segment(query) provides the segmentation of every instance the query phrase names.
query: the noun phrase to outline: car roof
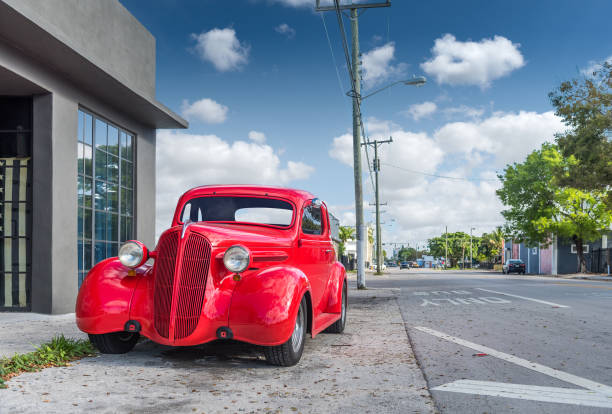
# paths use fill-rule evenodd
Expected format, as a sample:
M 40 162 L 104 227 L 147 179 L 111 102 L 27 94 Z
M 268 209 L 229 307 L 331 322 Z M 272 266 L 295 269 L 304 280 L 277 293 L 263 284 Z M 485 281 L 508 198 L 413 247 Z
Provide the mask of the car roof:
M 243 195 L 266 196 L 285 198 L 289 199 L 298 205 L 298 201 L 303 201 L 315 198 L 315 196 L 309 192 L 303 190 L 274 186 L 248 185 L 236 184 L 238 185 L 206 185 L 193 188 L 184 193 L 181 199 L 186 197 L 191 198 L 206 195 Z

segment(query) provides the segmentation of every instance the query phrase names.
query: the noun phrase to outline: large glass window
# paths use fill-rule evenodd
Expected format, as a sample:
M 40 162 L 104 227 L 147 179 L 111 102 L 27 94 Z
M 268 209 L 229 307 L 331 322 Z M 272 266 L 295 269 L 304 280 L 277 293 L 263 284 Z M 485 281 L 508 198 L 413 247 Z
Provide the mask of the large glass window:
M 134 194 L 134 135 L 84 110 L 78 110 L 78 175 L 77 179 L 78 197 L 78 245 L 79 287 L 86 274 L 94 264 L 106 258 L 117 255 L 120 243 L 133 238 L 134 214 L 133 202 Z

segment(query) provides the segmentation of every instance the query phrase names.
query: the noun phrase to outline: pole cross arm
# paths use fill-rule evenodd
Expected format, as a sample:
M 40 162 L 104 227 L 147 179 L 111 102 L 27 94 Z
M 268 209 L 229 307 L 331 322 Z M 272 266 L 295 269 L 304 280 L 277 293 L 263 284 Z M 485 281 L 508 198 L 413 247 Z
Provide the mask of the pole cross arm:
M 362 9 L 383 7 L 387 7 L 391 6 L 391 0 L 387 0 L 386 2 L 357 4 L 350 3 L 352 4 L 341 5 L 337 8 L 334 6 L 320 6 L 321 0 L 316 0 L 316 6 L 315 10 L 320 12 L 329 11 L 352 9 Z

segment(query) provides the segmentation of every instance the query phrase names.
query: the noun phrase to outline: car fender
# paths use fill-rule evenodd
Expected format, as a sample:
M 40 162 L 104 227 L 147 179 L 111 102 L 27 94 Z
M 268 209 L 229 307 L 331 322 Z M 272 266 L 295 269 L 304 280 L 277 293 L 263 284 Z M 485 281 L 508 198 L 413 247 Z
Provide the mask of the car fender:
M 342 292 L 343 286 L 346 280 L 346 272 L 344 266 L 339 262 L 335 262 L 332 266 L 328 283 L 328 287 L 327 291 L 329 292 L 327 306 L 325 312 L 328 313 L 341 313 L 342 309 Z
M 99 334 L 112 332 L 123 331 L 125 323 L 129 320 L 130 305 L 134 291 L 138 282 L 145 273 L 151 268 L 148 264 L 136 269 L 130 269 L 125 266 L 115 257 L 101 261 L 92 268 L 84 280 L 78 293 L 75 310 L 77 326 L 83 331 L 90 334 Z
M 279 345 L 287 341 L 293 332 L 296 317 L 302 297 L 310 290 L 310 284 L 305 274 L 299 269 L 289 266 L 274 266 L 255 273 L 245 275 L 236 285 L 232 298 L 229 315 L 229 326 L 235 339 L 259 345 L 270 346 Z M 308 319 L 313 320 L 312 313 Z M 311 312 L 312 306 L 308 306 Z

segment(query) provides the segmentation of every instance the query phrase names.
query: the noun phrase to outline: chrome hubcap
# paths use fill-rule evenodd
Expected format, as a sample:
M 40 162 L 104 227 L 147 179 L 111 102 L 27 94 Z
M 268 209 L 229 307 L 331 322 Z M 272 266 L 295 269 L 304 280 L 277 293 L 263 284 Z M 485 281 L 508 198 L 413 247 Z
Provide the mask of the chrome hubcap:
M 297 317 L 293 333 L 291 338 L 292 348 L 294 352 L 298 352 L 302 344 L 303 339 L 304 335 L 305 321 L 304 314 L 301 306 L 300 306 Z

